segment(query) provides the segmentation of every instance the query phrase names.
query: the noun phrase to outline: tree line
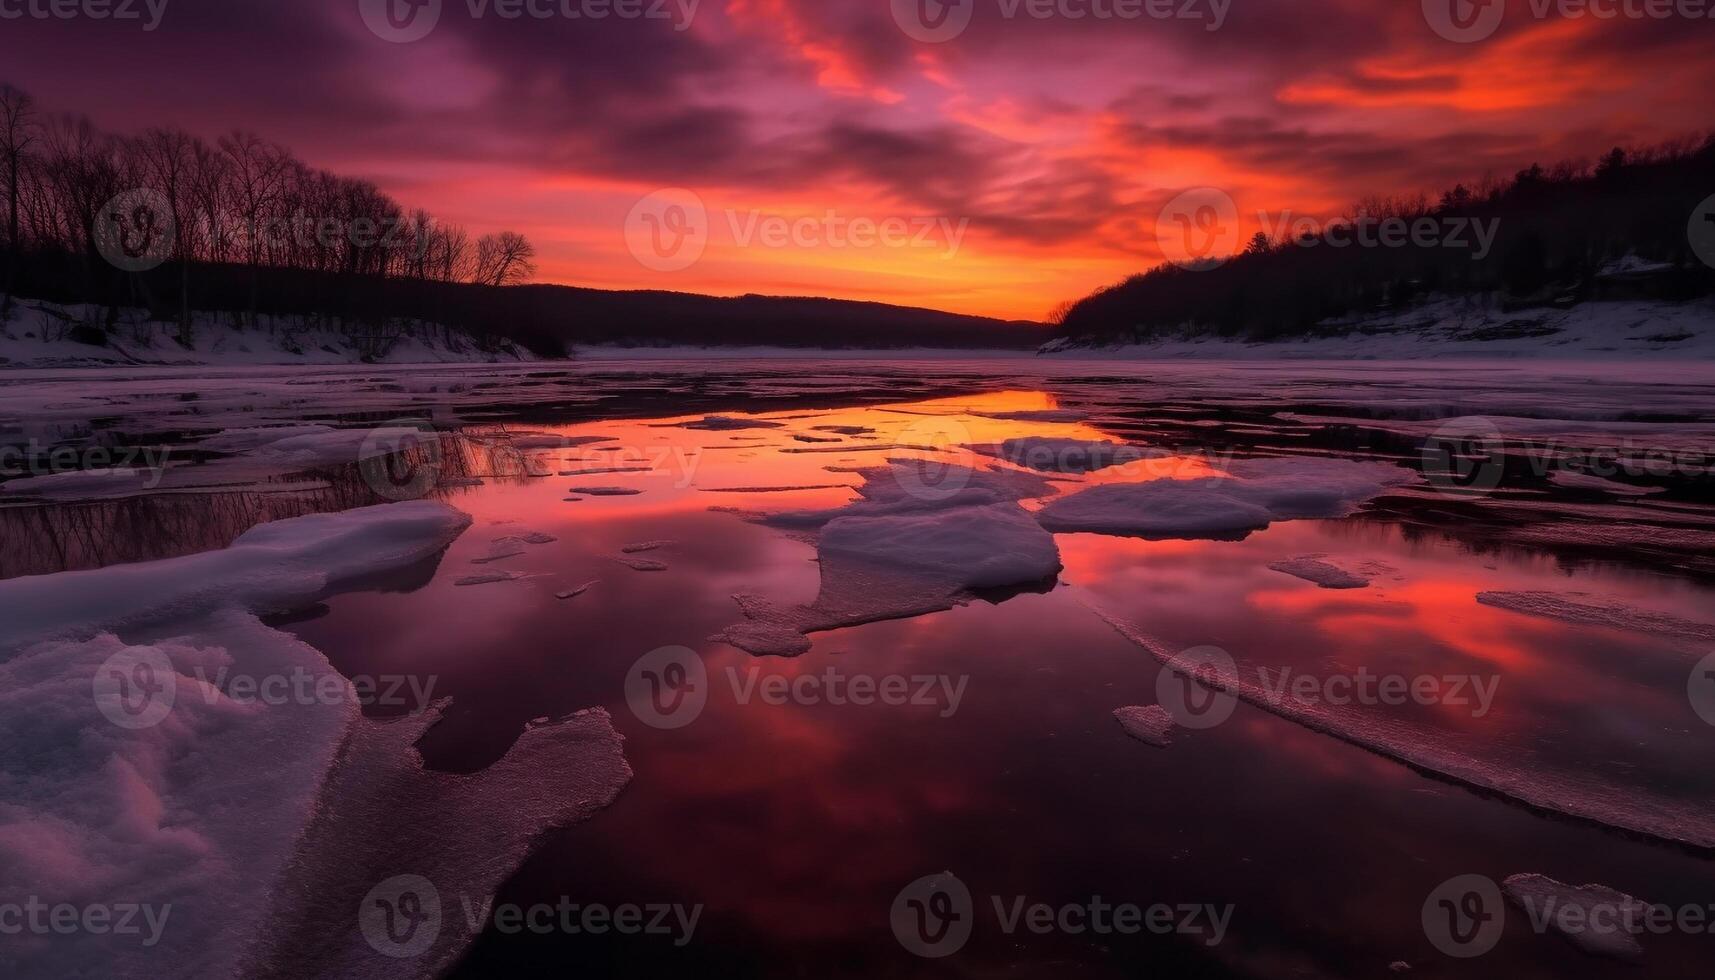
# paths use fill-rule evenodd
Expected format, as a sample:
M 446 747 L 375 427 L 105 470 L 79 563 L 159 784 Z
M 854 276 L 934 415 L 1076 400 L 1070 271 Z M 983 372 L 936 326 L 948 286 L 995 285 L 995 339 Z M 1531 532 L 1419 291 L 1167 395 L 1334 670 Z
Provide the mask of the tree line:
M 180 342 L 192 344 L 196 311 L 221 311 L 254 327 L 262 314 L 294 313 L 353 331 L 397 329 L 396 320 L 434 312 L 430 285 L 514 286 L 535 277 L 535 248 L 523 235 L 507 231 L 473 238 L 465 229 L 393 200 L 373 183 L 309 166 L 286 148 L 249 132 L 235 132 L 211 141 L 173 127 L 152 128 L 135 135 L 106 134 L 81 115 L 46 112 L 23 90 L 0 83 L 0 192 L 4 192 L 0 323 L 5 323 L 18 294 L 94 305 L 104 312 L 85 330 L 112 330 L 122 306 L 143 306 L 156 319 L 176 321 Z
M 1329 319 L 1404 308 L 1430 294 L 1480 296 L 1505 308 L 1572 303 L 1606 296 L 1621 288 L 1605 270 L 1631 255 L 1651 273 L 1623 287 L 1632 294 L 1684 300 L 1715 291 L 1715 272 L 1696 256 L 1687 231 L 1701 202 L 1715 192 L 1715 136 L 1641 149 L 1616 148 L 1596 161 L 1529 166 L 1509 179 L 1488 178 L 1472 186 L 1460 184 L 1434 198 L 1424 195 L 1366 198 L 1314 232 L 1275 223 L 1226 261 L 1162 265 L 1062 307 L 1051 316 L 1057 336 L 1106 342 L 1145 341 L 1165 336 L 1206 335 L 1263 340 L 1323 332 Z M 1469 233 L 1456 244 L 1448 230 L 1475 228 L 1493 232 L 1482 248 Z M 1386 232 L 1421 227 L 1440 233 L 1436 241 Z

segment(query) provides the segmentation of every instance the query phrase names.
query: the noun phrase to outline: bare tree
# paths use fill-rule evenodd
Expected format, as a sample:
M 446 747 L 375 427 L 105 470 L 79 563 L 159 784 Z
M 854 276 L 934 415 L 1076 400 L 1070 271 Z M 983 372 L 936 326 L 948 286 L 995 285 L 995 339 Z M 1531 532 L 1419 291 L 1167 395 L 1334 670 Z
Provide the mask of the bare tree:
M 9 85 L 0 85 L 0 163 L 4 168 L 7 192 L 7 222 L 6 247 L 8 266 L 4 298 L 0 300 L 0 324 L 8 322 L 22 249 L 20 230 L 20 208 L 22 192 L 22 180 L 25 170 L 25 155 L 36 140 L 35 113 L 32 98 L 26 93 Z
M 219 140 L 219 146 L 228 163 L 232 202 L 239 210 L 238 231 L 243 235 L 242 256 L 251 273 L 250 323 L 255 324 L 259 297 L 260 268 L 267 253 L 270 221 L 284 179 L 294 161 L 287 151 L 252 134 L 237 132 Z
M 494 286 L 520 285 L 529 281 L 536 273 L 534 246 L 523 235 L 513 232 L 502 232 L 497 234 L 484 236 L 477 242 L 476 274 L 473 280 L 479 284 Z
M 190 303 L 191 221 L 198 141 L 188 133 L 172 129 L 153 129 L 146 132 L 133 143 L 145 179 L 168 203 L 170 217 L 176 232 L 174 251 L 180 274 L 180 343 L 189 348 L 194 340 Z

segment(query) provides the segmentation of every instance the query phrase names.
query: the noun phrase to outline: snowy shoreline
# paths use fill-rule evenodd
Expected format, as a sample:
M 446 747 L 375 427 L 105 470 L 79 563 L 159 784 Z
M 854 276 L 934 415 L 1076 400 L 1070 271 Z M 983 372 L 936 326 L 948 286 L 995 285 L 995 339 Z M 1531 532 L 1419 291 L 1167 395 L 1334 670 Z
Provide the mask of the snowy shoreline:
M 1674 303 L 1658 301 L 1589 302 L 1565 309 L 1541 307 L 1506 312 L 1466 298 L 1442 298 L 1404 311 L 1351 318 L 1325 324 L 1326 336 L 1284 338 L 1267 342 L 1203 335 L 1161 339 L 1132 344 L 1109 344 L 1063 339 L 1045 344 L 1040 353 L 1059 359 L 1124 360 L 1378 360 L 1382 361 L 1514 359 L 1536 361 L 1678 360 L 1715 358 L 1715 302 L 1703 300 Z
M 53 368 L 330 366 L 372 364 L 501 363 L 533 362 L 541 358 L 509 341 L 489 351 L 464 332 L 434 323 L 396 323 L 377 336 L 366 337 L 302 316 L 261 316 L 261 325 L 236 326 L 229 314 L 194 312 L 190 347 L 180 341 L 178 323 L 149 319 L 143 310 L 122 310 L 105 346 L 71 339 L 75 325 L 104 321 L 105 308 L 47 303 L 19 297 L 15 303 L 9 323 L 0 324 L 0 371 Z

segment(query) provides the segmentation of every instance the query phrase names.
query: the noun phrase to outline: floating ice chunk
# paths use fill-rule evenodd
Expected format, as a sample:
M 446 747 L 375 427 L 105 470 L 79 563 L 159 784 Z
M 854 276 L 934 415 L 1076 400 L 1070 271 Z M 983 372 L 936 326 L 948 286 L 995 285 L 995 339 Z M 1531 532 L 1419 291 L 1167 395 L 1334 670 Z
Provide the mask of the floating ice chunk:
M 0 661 L 24 643 L 52 639 L 86 639 L 98 633 L 170 618 L 195 616 L 226 606 L 258 613 L 286 611 L 314 602 L 335 583 L 411 564 L 440 553 L 471 524 L 471 517 L 441 502 L 415 501 L 277 521 L 252 528 L 223 550 L 151 562 L 0 581 Z
M 161 472 L 153 469 L 116 468 L 83 470 L 24 477 L 0 483 L 0 495 L 26 494 L 64 501 L 111 499 L 136 495 L 158 484 L 162 476 Z
M 1269 569 L 1296 577 L 1315 584 L 1324 589 L 1342 590 L 1367 588 L 1371 583 L 1370 578 L 1328 562 L 1321 556 L 1303 556 L 1270 563 Z
M 974 591 L 1049 586 L 1062 565 L 1052 538 L 1015 501 L 1054 492 L 1053 484 L 1030 473 L 979 470 L 908 458 L 857 471 L 865 478 L 858 500 L 842 508 L 753 517 L 774 526 L 804 530 L 819 528 L 821 588 L 814 603 L 781 611 L 759 595 L 734 596 L 748 620 L 712 637 L 758 655 L 796 656 L 809 650 L 808 633 L 947 610 L 976 598 Z
M 1195 480 L 1158 480 L 1147 483 L 1099 485 L 1046 505 L 1038 515 L 1043 527 L 1056 532 L 1087 532 L 1148 537 L 1198 537 L 1241 536 L 1267 527 L 1274 518 L 1270 509 L 1222 491 L 1231 483 L 1215 477 Z
M 462 899 L 495 895 L 549 832 L 586 820 L 612 803 L 633 775 L 622 753 L 623 742 L 607 712 L 597 707 L 556 721 L 532 723 L 500 762 L 471 775 L 427 771 L 414 745 L 441 718 L 438 709 L 387 724 L 363 718 L 355 725 L 321 791 L 316 818 L 304 832 L 267 913 L 267 921 L 239 975 L 265 980 L 305 977 L 426 978 L 444 976 L 482 931 L 469 928 Z M 440 909 L 439 930 L 424 924 L 401 941 L 387 927 L 385 902 L 398 903 L 406 890 L 415 894 L 422 909 Z
M 1172 742 L 1171 733 L 1175 726 L 1172 715 L 1159 704 L 1145 707 L 1137 706 L 1123 707 L 1114 711 L 1114 716 L 1128 734 L 1139 740 L 1158 747 L 1168 747 Z
M 994 456 L 1039 472 L 1072 473 L 1087 473 L 1126 463 L 1164 454 L 1160 452 L 1113 442 L 1041 437 L 1033 436 L 1008 440 L 996 446 L 971 446 L 972 451 Z
M 567 600 L 578 597 L 587 592 L 597 584 L 599 580 L 594 580 L 572 589 L 563 591 L 556 593 L 556 598 L 560 600 Z
M 505 571 L 501 572 L 485 573 L 458 578 L 454 583 L 454 587 L 469 587 L 510 582 L 519 580 L 526 577 L 525 573 L 516 571 Z
M 455 895 L 495 893 L 545 831 L 581 820 L 609 803 L 630 778 L 619 737 L 602 711 L 530 728 L 501 762 L 470 777 L 426 772 L 414 745 L 439 712 L 388 723 L 361 719 L 356 693 L 316 650 L 257 621 L 252 612 L 291 609 L 323 597 L 332 583 L 411 564 L 440 552 L 470 521 L 442 504 L 419 502 L 283 521 L 257 527 L 221 553 L 0 582 L 0 742 L 0 783 L 5 789 L 0 828 L 0 900 L 144 905 L 160 916 L 159 942 L 89 932 L 43 941 L 13 935 L 0 949 L 0 970 L 8 975 L 274 977 L 309 975 L 426 977 L 441 974 L 476 935 L 466 928 L 445 928 L 415 960 L 392 959 L 363 939 L 358 911 L 370 889 L 407 869 Z M 250 699 L 227 679 L 301 676 L 315 697 Z M 146 683 L 141 728 L 121 724 L 137 696 L 101 682 L 118 662 L 121 676 Z M 148 625 L 172 637 L 134 646 L 109 632 Z
M 232 454 L 252 452 L 260 448 L 289 439 L 306 436 L 323 436 L 338 431 L 326 425 L 299 425 L 227 429 L 196 444 L 197 449 L 209 452 Z
M 518 536 L 518 540 L 528 545 L 539 546 L 554 543 L 558 541 L 558 537 L 541 532 L 528 532 L 528 533 Z
M 824 555 L 839 555 L 913 570 L 958 587 L 974 589 L 1001 587 L 1042 581 L 1056 575 L 1062 567 L 1055 541 L 1031 516 L 1014 504 L 973 507 L 958 507 L 922 514 L 876 517 L 852 516 L 831 521 L 821 530 L 820 549 Z
M 612 487 L 574 487 L 569 489 L 569 493 L 598 497 L 615 497 L 640 495 L 644 491 L 634 488 Z
M 1538 874 L 1520 874 L 1506 878 L 1501 887 L 1508 900 L 1527 912 L 1533 923 L 1543 923 L 1586 953 L 1626 960 L 1639 960 L 1644 952 L 1635 936 L 1643 930 L 1645 916 L 1651 910 L 1648 903 L 1607 887 L 1593 884 L 1575 887 Z
M 753 419 L 724 416 L 709 416 L 700 420 L 682 423 L 678 427 L 690 429 L 714 431 L 733 431 L 747 429 L 771 429 L 783 427 L 783 423 Z
M 1567 469 L 1556 469 L 1549 476 L 1550 482 L 1557 486 L 1575 489 L 1594 490 L 1617 496 L 1646 496 L 1666 492 L 1666 487 L 1643 487 L 1625 483 L 1600 476 Z
M 872 434 L 875 430 L 869 427 L 862 426 L 832 425 L 820 425 L 811 427 L 815 431 L 823 431 L 845 436 L 856 436 Z
M 1167 538 L 1242 537 L 1278 521 L 1346 517 L 1389 488 L 1414 482 L 1418 476 L 1393 464 L 1310 458 L 1244 460 L 1228 465 L 1229 476 L 1100 485 L 1046 504 L 1038 516 L 1045 527 L 1056 532 L 1087 532 Z
M 1715 624 L 1695 622 L 1667 613 L 1634 607 L 1616 598 L 1585 593 L 1517 592 L 1490 591 L 1478 594 L 1477 601 L 1485 605 L 1537 617 L 1628 631 L 1661 634 L 1697 642 L 1715 642 Z
M 669 566 L 657 560 L 631 557 L 620 557 L 615 560 L 634 570 L 642 572 L 664 572 L 669 570 Z
M 669 540 L 658 540 L 627 545 L 621 548 L 623 554 L 639 554 L 675 546 L 677 542 Z

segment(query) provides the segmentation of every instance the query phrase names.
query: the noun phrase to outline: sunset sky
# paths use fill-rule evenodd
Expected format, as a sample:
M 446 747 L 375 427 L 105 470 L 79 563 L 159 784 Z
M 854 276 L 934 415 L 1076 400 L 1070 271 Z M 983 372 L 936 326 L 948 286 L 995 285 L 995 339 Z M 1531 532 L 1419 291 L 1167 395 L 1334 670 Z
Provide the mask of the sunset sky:
M 168 0 L 156 30 L 119 20 L 0 19 L 0 79 L 30 90 L 47 110 L 85 112 L 114 132 L 172 123 L 210 137 L 240 126 L 287 145 L 313 165 L 374 180 L 401 201 L 478 230 L 520 229 L 538 244 L 541 280 L 601 287 L 829 295 L 1026 319 L 1161 260 L 1153 231 L 1159 206 L 1186 188 L 1209 184 L 1229 191 L 1249 227 L 1260 210 L 1333 215 L 1363 194 L 1436 189 L 1453 181 L 1706 131 L 1715 79 L 1715 20 L 1535 17 L 1527 0 L 1515 0 L 1492 38 L 1461 44 L 1439 37 L 1415 0 L 1220 0 L 1221 20 L 1208 0 L 1194 0 L 1188 19 L 1037 18 L 1003 0 L 975 0 L 969 29 L 942 44 L 913 39 L 886 0 L 702 0 L 686 22 L 686 0 L 670 0 L 661 19 L 503 18 L 481 0 L 449 0 L 426 38 L 394 44 L 367 28 L 358 0 Z M 626 221 L 640 199 L 668 187 L 692 190 L 708 207 L 710 242 L 700 262 L 671 272 L 645 267 L 627 246 Z M 839 221 L 935 222 L 924 247 L 741 244 L 733 236 L 772 218 L 824 217 L 831 209 Z M 945 230 L 965 227 L 954 251 Z

